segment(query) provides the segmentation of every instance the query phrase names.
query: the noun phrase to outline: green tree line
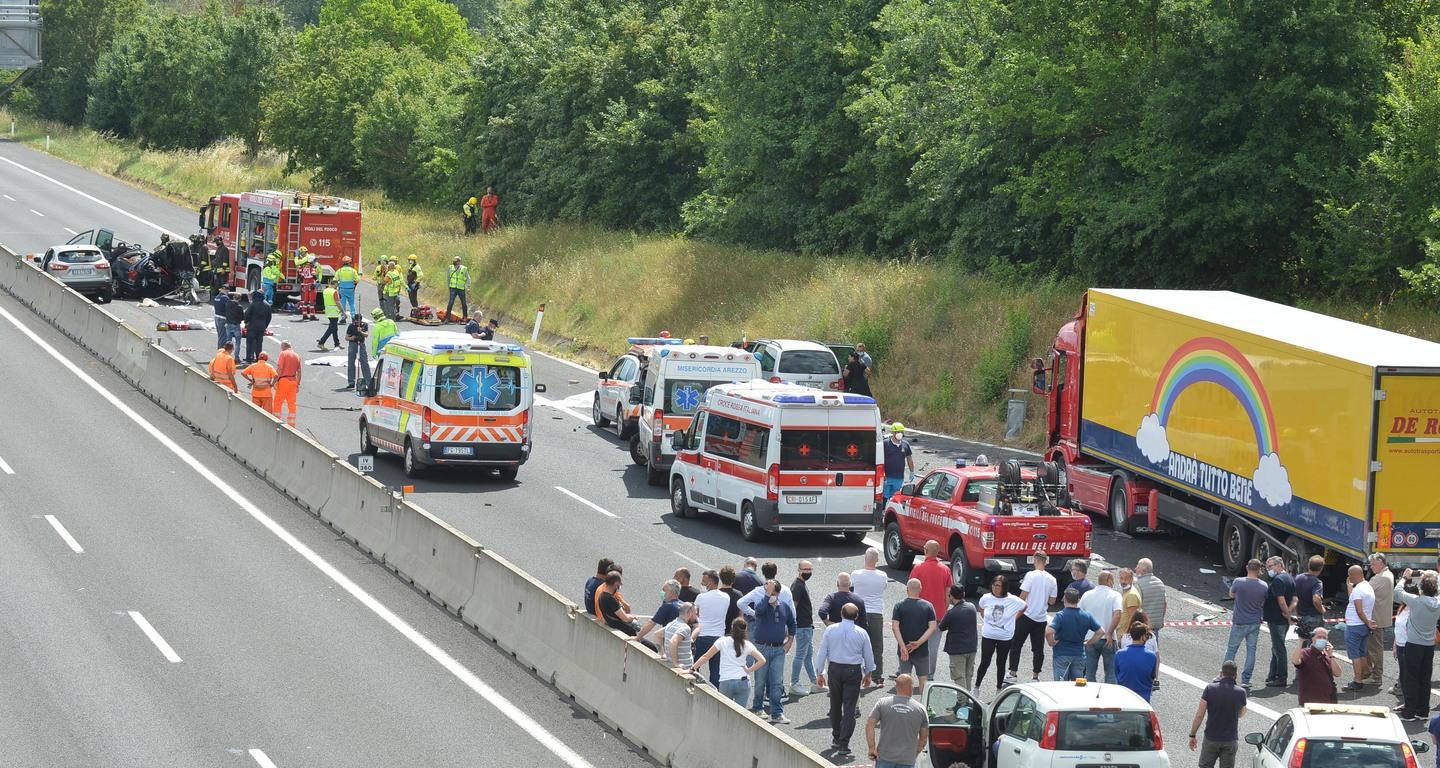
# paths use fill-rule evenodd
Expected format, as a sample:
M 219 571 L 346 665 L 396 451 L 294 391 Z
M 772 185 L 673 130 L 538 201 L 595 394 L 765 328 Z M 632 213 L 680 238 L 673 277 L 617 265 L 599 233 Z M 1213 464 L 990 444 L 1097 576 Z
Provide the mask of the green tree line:
M 1016 276 L 1063 275 L 1101 284 L 1233 289 L 1280 298 L 1341 295 L 1375 300 L 1407 288 L 1440 295 L 1440 11 L 1428 0 L 585 0 L 243 0 L 163 6 L 136 0 L 42 0 L 48 67 L 18 103 L 46 117 L 90 126 L 160 147 L 197 148 L 224 136 L 281 152 L 323 185 L 379 187 L 392 199 L 453 207 L 488 184 L 502 192 L 507 221 L 588 221 L 766 248 L 943 259 Z

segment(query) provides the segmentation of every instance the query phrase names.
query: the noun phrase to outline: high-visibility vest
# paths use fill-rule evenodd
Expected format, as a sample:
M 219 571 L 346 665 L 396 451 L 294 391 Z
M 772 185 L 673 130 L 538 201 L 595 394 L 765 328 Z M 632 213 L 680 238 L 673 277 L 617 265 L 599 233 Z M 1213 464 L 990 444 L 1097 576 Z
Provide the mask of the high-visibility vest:
M 384 288 L 384 292 L 386 296 L 396 296 L 399 294 L 403 284 L 403 277 L 398 269 L 393 269 L 387 273 Z
M 397 327 L 394 321 L 388 317 L 375 322 L 369 338 L 371 358 L 377 357 L 387 341 L 397 334 Z
M 273 282 L 278 282 L 283 278 L 283 273 L 279 267 L 273 263 L 267 265 L 262 271 L 262 277 Z
M 463 289 L 468 287 L 469 277 L 468 272 L 468 268 L 463 264 L 457 267 L 451 266 L 449 272 L 449 287 L 453 289 Z
M 235 364 L 233 358 L 222 347 L 208 364 L 208 371 L 211 380 L 229 387 L 232 383 L 235 371 Z
M 462 207 L 463 215 L 467 218 L 473 218 L 475 213 L 474 206 L 467 201 Z
M 423 270 L 418 262 L 411 262 L 408 268 L 406 276 L 408 281 L 418 283 L 423 279 L 424 275 Z M 413 281 L 410 280 L 413 274 Z
M 348 283 L 352 286 L 359 280 L 359 274 L 352 266 L 344 265 L 336 271 L 335 275 L 337 283 L 343 284 Z
M 247 366 L 244 372 L 251 381 L 251 394 L 263 396 L 271 394 L 278 375 L 274 367 L 264 360 Z
M 323 294 L 325 306 L 324 312 L 327 318 L 339 318 L 341 313 L 340 311 L 338 295 L 338 289 L 332 286 L 324 289 Z

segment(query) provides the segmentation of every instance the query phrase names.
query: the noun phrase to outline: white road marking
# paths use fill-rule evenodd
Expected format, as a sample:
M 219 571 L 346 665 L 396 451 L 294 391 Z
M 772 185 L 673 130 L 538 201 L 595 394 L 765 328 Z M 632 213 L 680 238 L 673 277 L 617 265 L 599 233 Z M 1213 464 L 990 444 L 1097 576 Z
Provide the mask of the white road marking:
M 535 395 L 534 400 L 536 404 L 553 408 L 563 412 L 582 421 L 590 422 L 592 417 L 577 412 L 563 405 L 558 401 L 550 400 L 539 395 Z
M 678 551 L 672 550 L 673 553 L 682 558 L 702 569 L 708 568 L 705 564 Z
M 618 516 L 612 513 L 584 498 L 561 486 L 555 486 L 556 489 L 575 500 L 611 518 L 617 518 Z
M 15 473 L 9 464 L 5 462 L 3 458 L 0 458 L 0 472 L 9 475 L 14 475 Z
M 14 198 L 7 194 L 3 194 L 4 198 L 12 202 L 16 201 L 15 198 Z
M 1163 663 L 1160 667 L 1161 672 L 1197 689 L 1203 691 L 1208 683 Z M 1278 719 L 1279 713 L 1265 706 L 1256 703 L 1251 698 L 1246 706 L 1249 711 L 1260 715 L 1270 720 Z
M 36 210 L 32 208 L 30 211 L 33 214 L 40 217 L 44 217 L 45 214 Z
M 404 637 L 463 684 L 484 699 L 567 765 L 573 768 L 591 768 L 591 764 L 420 632 L 414 628 L 293 535 L 173 440 L 118 398 L 1 306 L 0 316 L 23 333 L 51 357 L 163 446 L 304 559 Z
M 874 539 L 870 537 L 865 537 L 867 538 L 862 539 L 862 543 L 864 543 L 872 547 L 879 549 L 883 548 L 883 543 Z
M 257 748 L 248 749 L 249 756 L 262 768 L 278 768 L 274 762 L 261 750 Z
M 141 630 L 159 650 L 169 663 L 180 663 L 182 660 L 174 650 L 142 614 L 136 611 L 127 611 L 128 615 Z
M 44 180 L 127 217 L 141 224 L 177 238 L 182 237 L 180 235 L 89 194 L 74 187 L 5 157 L 0 157 L 0 160 Z
M 999 445 L 948 435 L 920 430 L 907 426 L 905 431 L 921 435 L 959 441 L 994 449 L 1035 457 L 1040 457 L 1042 454 L 1031 451 L 1013 447 Z
M 55 516 L 46 514 L 45 518 L 56 532 L 73 552 L 79 554 L 83 554 L 84 550 L 78 542 Z
M 1222 612 L 1226 609 L 1208 602 L 1186 596 L 1182 596 L 1183 600 L 1208 611 L 1218 612 Z
M 75 230 L 71 228 L 67 227 L 63 228 L 69 233 L 73 235 L 78 235 L 79 233 Z

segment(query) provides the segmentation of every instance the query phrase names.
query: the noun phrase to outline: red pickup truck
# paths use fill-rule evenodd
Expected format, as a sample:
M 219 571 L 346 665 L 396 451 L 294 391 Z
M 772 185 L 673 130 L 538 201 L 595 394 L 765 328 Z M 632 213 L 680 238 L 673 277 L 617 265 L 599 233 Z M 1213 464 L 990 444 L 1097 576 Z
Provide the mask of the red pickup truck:
M 1041 549 L 1051 557 L 1047 566 L 1063 587 L 1070 580 L 1068 564 L 1075 559 L 1089 560 L 1093 541 L 1092 522 L 1087 515 L 1069 510 L 1056 466 L 1051 463 L 1007 461 L 1002 466 L 970 465 L 961 460 L 956 467 L 934 469 L 917 482 L 905 485 L 885 506 L 883 551 L 888 566 L 908 570 L 928 539 L 938 541 L 950 560 L 953 582 L 968 591 L 987 582 L 996 572 L 1017 579 L 1033 568 L 1033 555 Z

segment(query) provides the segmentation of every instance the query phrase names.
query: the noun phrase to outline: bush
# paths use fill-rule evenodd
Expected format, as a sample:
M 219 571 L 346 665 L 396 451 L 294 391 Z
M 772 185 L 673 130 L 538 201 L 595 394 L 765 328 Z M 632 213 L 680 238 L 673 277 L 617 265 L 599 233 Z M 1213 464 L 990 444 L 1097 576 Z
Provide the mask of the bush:
M 1032 331 L 1032 325 L 1029 315 L 1013 307 L 1009 312 L 1002 334 L 982 350 L 975 367 L 973 381 L 973 395 L 978 405 L 987 406 L 1002 404 L 1006 397 L 1012 375 L 1027 359 Z

